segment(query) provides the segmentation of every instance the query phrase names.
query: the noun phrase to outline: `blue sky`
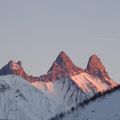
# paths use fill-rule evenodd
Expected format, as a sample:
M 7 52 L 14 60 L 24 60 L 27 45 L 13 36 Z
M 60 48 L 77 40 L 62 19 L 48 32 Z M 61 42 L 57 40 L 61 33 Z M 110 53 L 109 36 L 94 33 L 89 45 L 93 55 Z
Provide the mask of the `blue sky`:
M 21 60 L 23 63 L 23 65 L 27 73 L 40 76 L 38 75 L 45 73 L 50 67 L 52 63 L 55 59 L 59 52 L 63 50 L 69 55 L 75 64 L 84 68 L 87 66 L 88 59 L 91 55 L 95 53 L 101 58 L 107 69 L 112 78 L 120 82 L 120 73 L 119 69 L 120 61 L 120 53 L 119 55 L 120 47 L 120 1 L 118 0 L 112 1 L 114 0 L 73 0 L 43 0 L 18 0 L 20 1 L 14 0 L 1 0 L 0 3 L 0 56 L 1 54 L 0 61 L 0 65 L 1 67 L 5 64 L 11 59 L 16 60 L 14 61 Z

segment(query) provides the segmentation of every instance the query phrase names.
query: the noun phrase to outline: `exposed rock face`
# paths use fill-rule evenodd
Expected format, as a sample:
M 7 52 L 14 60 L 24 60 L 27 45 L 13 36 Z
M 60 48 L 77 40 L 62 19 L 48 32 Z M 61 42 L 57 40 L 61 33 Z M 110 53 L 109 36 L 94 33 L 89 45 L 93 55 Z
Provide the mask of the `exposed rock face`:
M 71 78 L 71 76 L 72 76 L 83 73 L 87 72 L 88 73 L 94 77 L 97 77 L 101 79 L 102 81 L 107 83 L 108 85 L 109 83 L 108 79 L 109 80 L 111 80 L 111 79 L 106 71 L 105 67 L 104 66 L 100 60 L 100 58 L 96 55 L 92 55 L 90 58 L 86 69 L 84 71 L 83 69 L 78 67 L 74 64 L 66 53 L 62 51 L 58 56 L 51 67 L 48 71 L 47 74 L 41 75 L 40 77 L 36 77 L 27 75 L 22 66 L 21 60 L 16 63 L 11 60 L 9 61 L 7 65 L 0 69 L 0 75 L 3 75 L 12 74 L 20 76 L 27 80 L 31 82 L 38 80 L 43 81 L 52 81 L 63 78 L 67 77 Z M 107 78 L 107 82 L 106 80 Z
M 111 79 L 108 79 L 109 77 L 105 69 L 105 68 L 100 61 L 100 59 L 95 55 L 92 56 L 89 61 L 86 71 L 74 65 L 68 56 L 63 52 L 61 52 L 58 56 L 57 58 L 50 69 L 47 74 L 40 76 L 39 81 L 37 77 L 32 76 L 28 76 L 24 71 L 21 61 L 19 61 L 16 63 L 11 60 L 11 61 L 0 70 L 0 75 L 14 74 L 12 75 L 0 77 L 0 112 L 2 116 L 2 118 L 8 119 L 21 120 L 42 120 L 55 119 L 50 117 L 66 112 L 73 109 L 79 105 L 83 106 L 83 103 L 95 97 L 101 95 L 105 92 L 113 89 L 115 88 L 119 85 Z M 20 77 L 16 77 L 18 76 L 22 76 Z M 23 77 L 24 79 L 20 78 Z
M 16 63 L 11 60 L 10 60 L 7 65 L 6 65 L 0 69 L 0 75 L 5 75 L 12 74 L 23 77 L 25 79 L 29 81 L 31 81 L 30 77 L 26 74 L 22 66 L 22 65 L 21 61 L 19 61 Z
M 84 71 L 82 69 L 74 65 L 70 58 L 66 55 L 66 53 L 62 51 L 58 56 L 52 66 L 48 72 L 53 72 L 58 71 L 56 72 L 63 71 L 61 72 L 65 75 L 72 75 L 79 72 Z
M 92 75 L 100 78 L 103 79 L 107 78 L 110 79 L 110 78 L 107 72 L 106 71 L 106 70 L 100 59 L 97 55 L 92 55 L 89 60 L 86 70 L 86 72 L 87 72 Z
M 39 78 L 44 79 L 46 79 L 44 78 L 45 76 L 46 78 L 47 79 L 52 80 L 60 79 L 62 77 L 67 77 L 80 73 L 84 71 L 84 70 L 80 68 L 73 64 L 73 63 L 70 58 L 66 55 L 66 53 L 62 51 L 58 56 L 54 62 L 52 66 L 49 70 L 47 75 L 44 75 Z

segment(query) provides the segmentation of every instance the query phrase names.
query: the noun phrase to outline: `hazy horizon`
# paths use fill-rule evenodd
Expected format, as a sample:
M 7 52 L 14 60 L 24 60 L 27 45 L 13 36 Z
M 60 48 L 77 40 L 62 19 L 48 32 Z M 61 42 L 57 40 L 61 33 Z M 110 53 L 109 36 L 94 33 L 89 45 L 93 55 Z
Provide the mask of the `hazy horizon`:
M 119 13 L 120 9 L 119 4 L 120 6 L 120 1 L 116 0 L 117 1 L 105 1 L 103 0 L 99 1 L 93 0 L 89 1 L 89 0 L 84 1 L 80 0 L 73 1 L 69 0 L 63 1 L 64 0 L 59 1 L 51 0 L 52 1 L 26 0 L 17 1 L 15 0 L 8 0 L 4 1 L 0 1 L 0 52 L 1 56 L 0 61 L 0 68 L 4 66 L 11 59 L 15 61 L 21 60 L 26 72 L 29 74 L 40 76 L 42 74 L 46 73 L 53 63 L 57 56 L 61 51 L 65 51 L 71 59 L 76 65 L 86 69 L 89 57 L 93 54 L 97 54 L 101 59 L 107 70 L 110 76 L 116 81 L 120 82 L 120 73 L 119 69 L 120 61 L 120 53 L 119 55 L 120 47 L 120 15 Z

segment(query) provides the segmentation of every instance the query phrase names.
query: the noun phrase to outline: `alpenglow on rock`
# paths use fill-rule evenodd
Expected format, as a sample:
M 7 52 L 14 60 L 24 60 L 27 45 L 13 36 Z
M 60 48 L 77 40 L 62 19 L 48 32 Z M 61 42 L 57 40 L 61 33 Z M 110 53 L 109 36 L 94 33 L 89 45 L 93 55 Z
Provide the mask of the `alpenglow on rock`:
M 20 76 L 29 81 L 31 81 L 30 77 L 26 74 L 22 66 L 22 62 L 20 61 L 19 60 L 16 64 L 13 60 L 11 60 L 7 63 L 9 64 L 7 64 L 0 69 L 0 75 L 8 75 L 12 74 L 15 75 Z
M 51 77 L 52 75 L 52 79 L 56 79 L 60 77 L 68 77 L 79 73 L 83 72 L 83 69 L 82 69 L 78 67 L 74 64 L 66 53 L 62 51 L 58 56 L 54 62 L 51 68 L 49 69 L 48 73 Z
M 45 75 L 41 75 L 40 77 L 36 77 L 27 75 L 23 68 L 21 63 L 20 61 L 16 63 L 12 61 L 11 61 L 0 70 L 0 83 L 0 105 L 1 107 L 0 112 L 0 116 L 4 119 L 12 119 L 19 120 L 23 119 L 28 120 L 47 120 L 53 117 L 57 114 L 63 113 L 70 110 L 74 107 L 74 108 L 79 104 L 86 100 L 88 100 L 92 97 L 99 93 L 103 94 L 105 92 L 113 89 L 115 88 L 119 85 L 111 79 L 108 75 L 105 69 L 105 68 L 98 57 L 94 55 L 90 58 L 86 71 L 81 68 L 76 66 L 71 60 L 65 52 L 61 52 L 53 63 L 52 67 L 51 67 Z
M 88 73 L 92 75 L 100 78 L 103 79 L 107 78 L 110 79 L 110 78 L 105 68 L 100 59 L 97 55 L 95 55 L 95 54 L 91 56 L 88 63 L 86 70 Z

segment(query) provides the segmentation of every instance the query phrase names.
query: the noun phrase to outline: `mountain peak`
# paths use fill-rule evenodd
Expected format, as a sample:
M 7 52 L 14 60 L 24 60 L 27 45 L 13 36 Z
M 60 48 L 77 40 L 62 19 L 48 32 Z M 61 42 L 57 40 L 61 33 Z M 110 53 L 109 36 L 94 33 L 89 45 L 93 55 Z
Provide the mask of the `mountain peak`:
M 54 63 L 58 64 L 58 65 L 62 66 L 68 62 L 71 64 L 73 64 L 71 60 L 67 54 L 63 51 L 61 51 L 57 57 Z
M 95 54 L 91 55 L 90 59 L 101 59 L 96 55 L 98 54 Z
M 67 54 L 63 51 L 62 50 L 59 54 L 59 56 L 67 56 Z
M 69 56 L 63 51 L 62 52 L 61 51 L 59 55 L 58 55 L 56 59 L 53 63 L 52 67 L 49 69 L 48 74 L 52 74 L 50 75 L 53 76 L 53 79 L 56 79 L 60 77 L 67 77 L 75 74 L 79 72 L 83 71 L 83 70 L 75 65 L 74 64 L 71 60 Z
M 98 69 L 105 70 L 105 68 L 100 59 L 96 54 L 93 54 L 89 59 L 89 61 L 87 67 L 89 70 L 92 66 L 93 69 L 93 67 Z
M 6 66 L 8 66 L 9 70 L 11 70 L 11 73 L 13 71 L 17 71 L 18 69 L 22 69 L 22 65 L 21 61 L 19 61 L 16 63 L 12 60 L 10 60 Z
M 9 64 L 7 64 L 0 69 L 0 75 L 6 75 L 11 74 L 20 76 L 24 78 L 29 81 L 30 81 L 30 78 L 29 77 L 25 72 L 22 66 L 22 62 L 21 61 L 15 62 L 12 60 L 11 60 L 7 63 Z
M 105 68 L 99 57 L 95 54 L 93 54 L 89 59 L 88 65 L 87 66 L 86 71 L 92 75 L 99 77 L 102 79 L 106 78 L 105 77 L 109 78 L 108 73 L 107 73 Z
M 59 56 L 64 57 L 69 57 L 66 52 L 62 51 L 61 51 L 58 56 L 59 58 Z

